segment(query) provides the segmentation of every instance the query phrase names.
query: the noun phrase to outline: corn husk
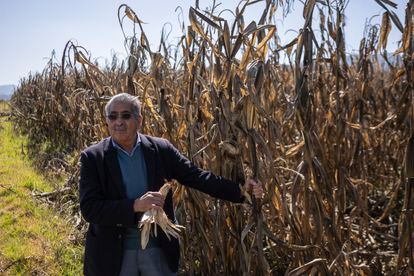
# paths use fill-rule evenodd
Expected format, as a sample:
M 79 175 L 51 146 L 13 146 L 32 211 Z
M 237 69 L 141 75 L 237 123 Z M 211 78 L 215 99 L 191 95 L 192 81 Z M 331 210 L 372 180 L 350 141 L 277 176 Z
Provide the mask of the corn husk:
M 179 239 L 181 230 L 185 229 L 183 226 L 175 224 L 170 221 L 167 216 L 163 210 L 150 209 L 144 213 L 138 225 L 141 231 L 141 245 L 142 249 L 145 249 L 147 245 L 149 240 L 150 234 L 153 234 L 157 238 L 157 224 L 163 230 L 169 240 L 171 240 L 171 235 L 175 238 Z M 160 189 L 161 194 L 165 197 L 168 193 L 172 186 L 168 183 L 165 183 Z M 153 223 L 155 227 L 150 227 Z

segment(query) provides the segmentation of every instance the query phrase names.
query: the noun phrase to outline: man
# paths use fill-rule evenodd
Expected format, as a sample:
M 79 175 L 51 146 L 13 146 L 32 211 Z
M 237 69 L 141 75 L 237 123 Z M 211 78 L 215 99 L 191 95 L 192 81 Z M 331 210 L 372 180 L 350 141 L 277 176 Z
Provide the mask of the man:
M 85 220 L 90 223 L 86 238 L 84 264 L 84 275 L 175 275 L 178 269 L 179 251 L 178 240 L 173 238 L 170 242 L 161 230 L 157 238 L 151 238 L 145 250 L 140 249 L 140 235 L 137 224 L 144 212 L 152 208 L 159 209 L 163 208 L 169 219 L 175 221 L 171 191 L 165 199 L 158 191 L 166 180 L 176 179 L 185 186 L 193 188 L 218 198 L 234 202 L 243 202 L 244 198 L 241 194 L 238 184 L 198 168 L 193 164 L 165 139 L 152 137 L 138 133 L 142 123 L 140 104 L 137 98 L 125 93 L 112 97 L 105 107 L 106 122 L 111 136 L 81 152 L 80 191 L 80 208 Z M 245 187 L 253 190 L 255 197 L 261 197 L 263 193 L 262 185 L 252 180 L 246 180 Z

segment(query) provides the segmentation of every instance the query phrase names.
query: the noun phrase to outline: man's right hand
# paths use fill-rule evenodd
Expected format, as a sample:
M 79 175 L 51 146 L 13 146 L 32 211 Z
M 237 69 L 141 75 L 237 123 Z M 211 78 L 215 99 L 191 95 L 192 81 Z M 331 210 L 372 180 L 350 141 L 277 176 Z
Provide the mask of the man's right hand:
M 148 192 L 141 197 L 136 199 L 134 202 L 133 209 L 134 207 L 134 212 L 144 212 L 149 210 L 150 209 L 156 209 L 161 210 L 164 204 L 165 199 L 163 195 L 159 192 Z

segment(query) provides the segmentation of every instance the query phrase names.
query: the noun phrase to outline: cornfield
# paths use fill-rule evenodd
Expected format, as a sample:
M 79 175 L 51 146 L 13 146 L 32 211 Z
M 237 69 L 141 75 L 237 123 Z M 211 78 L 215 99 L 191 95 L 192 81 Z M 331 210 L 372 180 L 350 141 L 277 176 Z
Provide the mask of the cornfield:
M 344 14 L 347 0 L 307 0 L 304 4 L 303 15 L 305 22 L 295 39 L 286 45 L 279 45 L 279 34 L 274 24 L 275 11 L 282 8 L 288 13 L 293 0 L 241 1 L 234 13 L 234 21 L 222 19 L 215 2 L 208 11 L 201 10 L 197 3 L 188 11 L 190 25 L 182 27 L 183 35 L 177 45 L 169 45 L 163 35 L 157 51 L 151 49 L 141 21 L 135 12 L 125 4 L 118 8 L 119 23 L 124 36 L 129 58 L 121 60 L 114 56 L 111 64 L 101 65 L 90 59 L 86 49 L 68 41 L 60 63 L 56 63 L 54 55 L 43 71 L 23 78 L 12 100 L 14 123 L 30 140 L 29 152 L 36 154 L 39 166 L 67 176 L 66 186 L 55 200 L 57 207 L 71 213 L 79 229 L 78 243 L 82 241 L 85 224 L 80 218 L 77 201 L 78 159 L 81 150 L 108 135 L 104 123 L 103 107 L 110 96 L 123 91 L 138 96 L 143 106 L 143 133 L 167 138 L 197 165 L 241 183 L 248 177 L 259 179 L 265 186 L 265 198 L 240 206 L 214 199 L 179 185 L 174 185 L 174 197 L 178 222 L 187 228 L 181 239 L 181 272 L 192 275 L 349 275 L 414 274 L 414 138 L 413 134 L 414 124 L 414 0 L 405 1 L 405 19 L 400 20 L 393 11 L 397 4 L 389 0 L 375 0 L 384 10 L 380 25 L 367 25 L 357 54 L 350 57 L 345 51 Z M 265 8 L 257 22 L 245 22 L 244 13 L 258 2 L 266 2 Z M 402 32 L 399 47 L 391 56 L 386 49 L 391 27 Z M 289 64 L 279 62 L 282 55 L 288 56 Z M 127 22 L 134 26 L 129 35 L 126 26 Z

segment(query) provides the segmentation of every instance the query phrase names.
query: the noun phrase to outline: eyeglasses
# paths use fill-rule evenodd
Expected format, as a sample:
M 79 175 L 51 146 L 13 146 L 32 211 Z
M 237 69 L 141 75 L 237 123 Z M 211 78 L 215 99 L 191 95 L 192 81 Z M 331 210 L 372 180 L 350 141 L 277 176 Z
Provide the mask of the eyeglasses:
M 127 120 L 132 119 L 130 118 L 134 115 L 131 113 L 127 112 L 125 113 L 118 114 L 116 113 L 112 113 L 108 115 L 107 114 L 107 118 L 111 121 L 114 121 L 118 119 L 119 118 L 123 120 Z

